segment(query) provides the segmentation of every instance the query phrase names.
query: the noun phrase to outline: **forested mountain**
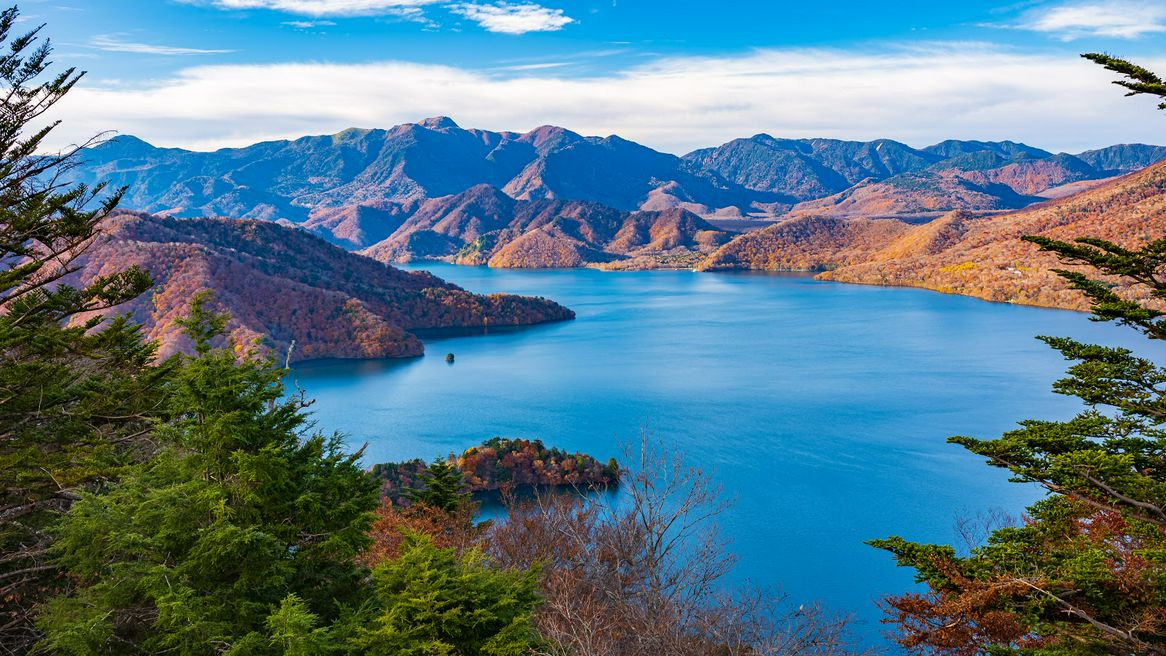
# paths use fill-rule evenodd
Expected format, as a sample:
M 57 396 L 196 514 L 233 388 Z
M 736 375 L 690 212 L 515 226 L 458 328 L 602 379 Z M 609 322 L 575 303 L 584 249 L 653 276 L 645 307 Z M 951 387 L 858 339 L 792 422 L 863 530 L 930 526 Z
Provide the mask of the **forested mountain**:
M 1066 241 L 1076 235 L 1090 235 L 1131 248 L 1166 234 L 1166 161 L 1065 198 L 1049 201 L 1014 212 L 987 216 L 955 211 L 920 226 L 896 219 L 843 218 L 808 215 L 788 220 L 739 237 L 716 252 L 699 266 L 704 269 L 824 270 L 823 279 L 872 284 L 915 286 L 1001 301 L 1085 310 L 1087 303 L 1051 270 L 1058 267 L 1055 255 L 1038 253 L 1019 237 L 1032 234 Z
M 1143 168 L 1166 157 L 1166 146 L 1153 146 L 1142 144 L 1122 144 L 1084 152 L 1077 157 L 1098 169 L 1116 171 L 1127 172 Z
M 920 149 L 887 139 L 865 142 L 824 139 L 779 139 L 764 134 L 675 157 L 615 136 L 585 137 L 560 127 L 545 126 L 523 133 L 463 129 L 444 116 L 386 129 L 351 129 L 335 134 L 204 152 L 155 147 L 131 136 L 120 136 L 84 152 L 85 163 L 70 172 L 71 181 L 128 186 L 126 208 L 179 217 L 221 216 L 269 220 L 302 227 L 348 250 L 366 249 L 385 261 L 433 257 L 485 264 L 520 237 L 525 244 L 498 258 L 497 266 L 566 266 L 644 256 L 646 243 L 612 247 L 608 238 L 623 226 L 609 223 L 638 211 L 660 212 L 681 209 L 725 225 L 739 218 L 768 220 L 807 213 L 841 216 L 900 216 L 962 210 L 989 212 L 1021 208 L 1072 184 L 1103 179 L 1138 169 L 1166 155 L 1166 148 L 1130 143 L 1071 156 L 1012 142 L 947 141 Z M 716 242 L 708 225 L 668 241 L 691 255 Z
M 84 283 L 134 264 L 149 273 L 156 283 L 147 293 L 118 308 L 143 325 L 148 337 L 158 342 L 162 356 L 190 348 L 176 321 L 187 311 L 193 294 L 204 289 L 213 290 L 216 304 L 231 313 L 228 334 L 241 349 L 261 339 L 262 347 L 283 354 L 294 340 L 293 360 L 333 357 L 393 357 L 421 355 L 424 345 L 411 331 L 424 328 L 522 325 L 573 318 L 573 312 L 549 300 L 498 294 L 486 296 L 473 294 L 424 272 L 406 272 L 342 250 L 304 232 L 264 221 L 223 219 L 176 219 L 137 213 L 123 213 L 112 218 L 106 234 L 79 260 L 76 278 Z
M 747 139 L 736 139 L 718 147 L 698 150 L 684 156 L 685 160 L 701 168 L 717 172 L 725 178 L 748 188 L 787 194 L 800 201 L 819 198 L 836 193 L 865 180 L 879 180 L 907 172 L 920 170 L 944 158 L 889 140 L 861 142 L 828 139 L 778 139 L 764 133 Z
M 1108 177 L 1142 168 L 1166 156 L 1166 147 L 1128 144 L 1083 153 L 1079 156 L 1058 154 L 1010 141 L 994 142 L 950 140 L 920 149 L 887 139 L 865 142 L 824 139 L 778 139 L 761 133 L 751 138 L 733 140 L 719 147 L 698 150 L 683 156 L 687 160 L 746 188 L 787 194 L 801 201 L 817 199 L 841 192 L 857 185 L 879 182 L 902 175 L 922 172 L 970 174 L 973 181 L 989 179 L 1009 186 L 1018 194 L 1036 194 L 1069 178 L 1088 179 Z M 1047 174 L 1050 184 L 1025 183 L 1025 172 L 1030 169 L 1064 171 L 1061 175 Z

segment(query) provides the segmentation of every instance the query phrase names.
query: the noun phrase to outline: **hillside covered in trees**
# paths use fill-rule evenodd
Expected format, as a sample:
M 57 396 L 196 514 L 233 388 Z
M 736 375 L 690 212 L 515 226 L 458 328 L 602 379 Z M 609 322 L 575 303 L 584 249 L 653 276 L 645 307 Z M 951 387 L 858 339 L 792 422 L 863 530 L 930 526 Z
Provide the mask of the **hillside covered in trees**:
M 294 340 L 292 359 L 399 357 L 420 355 L 425 347 L 411 331 L 426 328 L 512 326 L 571 319 L 574 313 L 550 300 L 501 294 L 475 295 L 424 272 L 407 272 L 347 252 L 302 231 L 263 221 L 222 219 L 176 219 L 136 213 L 123 213 L 110 217 L 107 230 L 76 263 L 77 271 L 69 277 L 82 285 L 127 266 L 141 267 L 156 282 L 149 291 L 119 308 L 142 325 L 148 338 L 157 341 L 162 357 L 190 348 L 176 320 L 185 312 L 195 291 L 213 290 L 216 306 L 231 313 L 226 335 L 242 349 L 256 342 L 283 355 Z
M 626 212 L 588 201 L 515 200 L 494 187 L 480 185 L 460 194 L 424 201 L 390 236 L 360 252 L 383 262 L 409 261 L 415 259 L 446 259 L 461 264 L 521 268 L 574 267 L 640 258 L 659 265 L 670 255 L 701 255 L 728 241 L 732 234 L 715 227 L 689 211 L 679 208 Z
M 1076 235 L 1092 235 L 1132 248 L 1147 243 L 1166 230 L 1166 161 L 1065 198 L 1048 201 L 1016 212 L 987 216 L 956 212 L 920 225 L 893 219 L 849 219 L 815 216 L 798 217 L 739 237 L 698 265 L 703 269 L 825 270 L 820 279 L 880 285 L 912 286 L 1006 302 L 1087 310 L 1088 303 L 1052 270 L 1061 267 L 1055 255 L 1035 253 L 1019 237 L 1030 234 L 1064 240 Z M 1145 295 L 1145 289 L 1129 288 L 1130 293 Z

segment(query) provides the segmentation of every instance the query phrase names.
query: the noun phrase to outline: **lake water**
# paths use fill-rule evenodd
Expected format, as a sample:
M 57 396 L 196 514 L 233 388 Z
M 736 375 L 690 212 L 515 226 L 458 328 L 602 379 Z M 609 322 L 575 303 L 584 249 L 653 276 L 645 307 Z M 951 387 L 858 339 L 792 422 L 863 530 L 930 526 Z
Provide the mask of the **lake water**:
M 888 554 L 863 545 L 864 540 L 895 534 L 922 541 L 953 542 L 955 518 L 998 506 L 1016 512 L 1039 495 L 1037 489 L 1006 482 L 1007 474 L 944 440 L 953 433 L 993 438 L 1025 418 L 1066 418 L 1080 406 L 1048 390 L 1066 366 L 1060 356 L 1032 337 L 1038 334 L 1066 335 L 1103 343 L 1144 344 L 1129 331 L 1088 321 L 1083 314 L 1003 305 L 925 291 L 825 283 L 801 276 L 746 273 L 530 271 L 427 265 L 423 267 L 474 292 L 508 292 L 547 296 L 577 311 L 576 321 L 474 336 L 428 338 L 426 357 L 402 361 L 331 361 L 298 364 L 293 376 L 316 402 L 312 409 L 322 429 L 345 431 L 355 446 L 367 441 L 366 463 L 438 456 L 462 450 L 494 435 L 534 438 L 606 460 L 647 426 L 662 443 L 681 449 L 693 463 L 714 471 L 736 503 L 721 523 L 740 561 L 736 575 L 764 584 L 779 584 L 796 600 L 818 600 L 859 617 L 859 632 L 871 643 L 881 641 L 875 598 L 911 587 L 911 571 L 896 568 Z M 447 351 L 457 355 L 454 365 L 444 362 Z

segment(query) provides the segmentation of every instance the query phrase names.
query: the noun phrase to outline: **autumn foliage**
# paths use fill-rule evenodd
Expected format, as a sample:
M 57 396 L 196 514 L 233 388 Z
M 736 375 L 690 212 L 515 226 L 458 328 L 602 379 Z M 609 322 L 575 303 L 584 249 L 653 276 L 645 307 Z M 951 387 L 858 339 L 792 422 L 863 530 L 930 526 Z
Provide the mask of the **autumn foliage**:
M 76 280 L 89 281 L 133 264 L 151 274 L 156 284 L 149 292 L 118 308 L 143 325 L 148 338 L 158 341 L 163 356 L 191 348 L 175 324 L 197 291 L 213 290 L 217 309 L 231 313 L 227 333 L 217 344 L 232 342 L 242 350 L 256 343 L 282 358 L 294 341 L 292 361 L 328 357 L 359 358 L 416 356 L 424 351 L 423 343 L 410 331 L 427 328 L 513 326 L 574 318 L 571 311 L 549 300 L 501 294 L 475 295 L 425 272 L 407 272 L 344 251 L 302 231 L 267 222 L 220 219 L 176 219 L 126 212 L 113 219 L 106 233 L 80 260 Z
M 588 454 L 571 453 L 556 447 L 546 447 L 541 440 L 516 439 L 495 437 L 478 446 L 467 449 L 459 456 L 452 456 L 447 460 L 463 475 L 467 492 L 505 491 L 523 487 L 547 487 L 568 486 L 583 489 L 604 488 L 619 484 L 619 466 L 613 458 L 604 464 Z M 382 492 L 387 498 L 400 500 L 403 491 L 423 485 L 423 478 L 430 465 L 420 459 L 399 463 L 375 464 L 371 469 L 372 475 L 382 481 Z
M 1053 255 L 1032 252 L 1019 238 L 1025 234 L 1067 240 L 1079 235 L 1092 235 L 1134 248 L 1166 232 L 1166 161 L 1080 193 L 1006 214 L 984 215 L 956 212 L 919 225 L 895 219 L 850 218 L 802 216 L 742 236 L 724 246 L 699 265 L 703 269 L 820 270 L 819 278 L 843 282 L 918 287 L 1004 302 L 1085 310 L 1089 304 L 1053 271 L 1061 265 Z M 1145 301 L 1145 290 L 1126 284 L 1124 290 Z
M 1037 650 L 1055 655 L 1058 646 L 1079 642 L 1093 644 L 1098 653 L 1122 653 L 1122 649 L 1139 649 L 1146 654 L 1162 653 L 1160 647 L 1144 641 L 1145 636 L 1166 635 L 1166 612 L 1160 584 L 1161 566 L 1155 562 L 1163 541 L 1161 529 L 1139 524 L 1116 509 L 1104 509 L 1062 497 L 1054 497 L 1036 504 L 1021 525 L 998 530 L 986 545 L 973 549 L 973 559 L 960 558 L 951 548 L 914 545 L 897 541 L 885 544 L 904 559 L 916 562 L 921 575 L 931 584 L 927 592 L 888 597 L 882 604 L 889 624 L 897 627 L 897 641 L 914 653 L 941 654 L 945 656 L 978 656 L 988 644 L 1000 649 Z M 1114 647 L 1107 651 L 1098 646 L 1108 643 Z
M 408 535 L 420 533 L 431 537 L 434 544 L 440 548 L 453 548 L 462 553 L 479 539 L 483 529 L 474 524 L 475 507 L 468 502 L 453 511 L 444 511 L 425 504 L 416 504 L 405 506 L 393 503 L 392 499 L 384 498 L 376 513 L 376 517 L 369 532 L 371 545 L 360 557 L 361 562 L 371 568 L 381 563 L 398 558 Z

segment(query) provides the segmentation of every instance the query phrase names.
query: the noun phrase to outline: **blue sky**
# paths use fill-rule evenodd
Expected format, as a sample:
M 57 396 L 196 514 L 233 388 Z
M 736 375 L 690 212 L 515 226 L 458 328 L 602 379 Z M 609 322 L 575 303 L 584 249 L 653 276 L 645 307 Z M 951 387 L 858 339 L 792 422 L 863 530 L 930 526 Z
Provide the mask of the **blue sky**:
M 1120 54 L 1166 71 L 1166 1 L 1083 0 L 1040 2 L 858 2 L 723 2 L 636 0 L 120 0 L 25 0 L 20 5 L 28 24 L 46 22 L 60 62 L 86 68 L 90 76 L 59 111 L 61 145 L 107 129 L 141 136 L 160 145 L 207 148 L 336 131 L 350 126 L 384 127 L 437 114 L 449 115 L 466 127 L 525 130 L 550 122 L 586 133 L 619 134 L 674 153 L 760 132 L 792 137 L 895 138 L 919 146 L 948 137 L 1025 140 L 1047 148 L 1073 150 L 1123 141 L 1166 142 L 1166 116 L 1145 99 L 1123 99 L 1107 74 L 1076 56 L 1095 49 Z

